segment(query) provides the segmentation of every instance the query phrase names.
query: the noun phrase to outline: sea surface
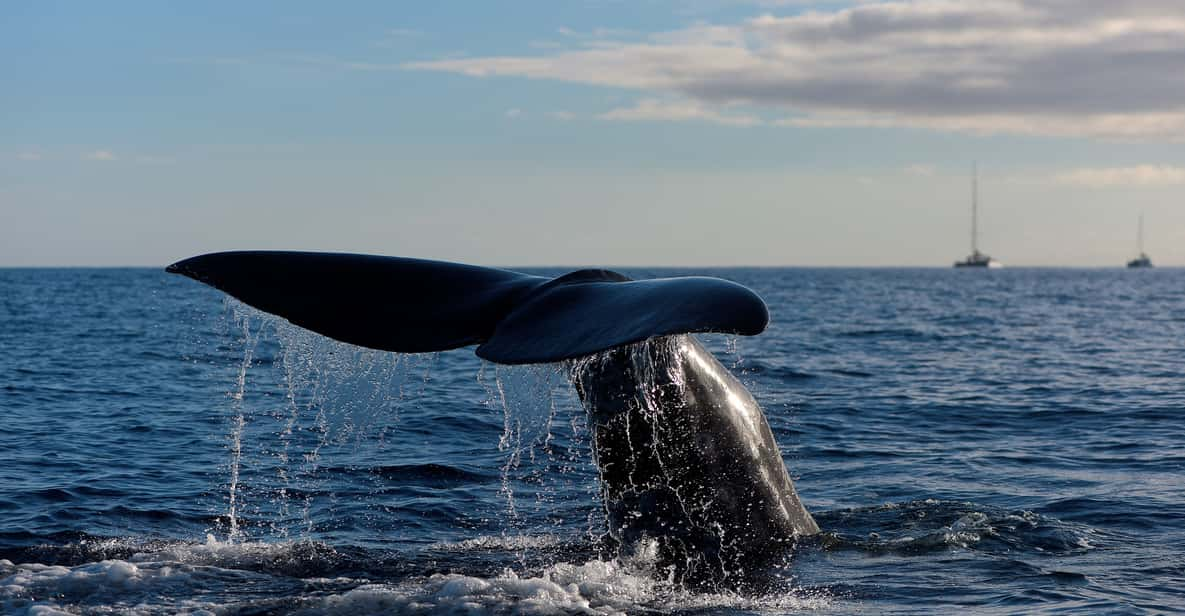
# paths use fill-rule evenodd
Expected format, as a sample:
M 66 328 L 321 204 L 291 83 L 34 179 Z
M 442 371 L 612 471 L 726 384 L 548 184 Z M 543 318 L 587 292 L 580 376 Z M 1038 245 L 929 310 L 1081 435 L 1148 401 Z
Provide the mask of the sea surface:
M 218 291 L 156 269 L 0 269 L 0 613 L 7 614 L 849 614 L 1174 613 L 1185 605 L 1185 270 L 1084 270 L 810 269 L 624 270 L 635 278 L 703 273 L 739 281 L 763 295 L 773 323 L 758 337 L 701 336 L 762 402 L 801 496 L 825 533 L 802 543 L 760 591 L 689 591 L 670 582 L 645 549 L 618 554 L 602 540 L 604 524 L 585 420 L 561 366 L 501 367 L 478 360 L 468 348 L 426 356 L 380 353 L 336 343 L 226 299 Z

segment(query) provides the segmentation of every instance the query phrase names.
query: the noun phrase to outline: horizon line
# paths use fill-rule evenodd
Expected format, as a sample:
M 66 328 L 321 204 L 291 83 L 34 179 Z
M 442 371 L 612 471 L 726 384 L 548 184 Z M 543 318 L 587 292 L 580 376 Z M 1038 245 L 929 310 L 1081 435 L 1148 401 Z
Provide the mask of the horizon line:
M 998 268 L 956 268 L 952 263 L 948 265 L 921 265 L 883 264 L 879 265 L 859 264 L 846 265 L 840 264 L 818 264 L 814 265 L 790 264 L 685 265 L 605 264 L 541 264 L 533 265 L 513 264 L 509 265 L 491 264 L 469 264 L 498 269 L 565 269 L 572 270 L 606 268 L 637 269 L 951 269 L 991 269 L 996 271 L 1014 269 L 1129 269 L 1126 264 L 1108 265 L 1077 265 L 1031 264 L 1008 265 Z M 94 270 L 107 269 L 158 269 L 163 272 L 168 265 L 9 265 L 0 264 L 0 270 L 35 269 L 39 270 L 68 269 L 90 269 Z M 1185 264 L 1154 265 L 1151 269 L 1176 269 L 1185 268 Z M 425 259 L 429 260 L 444 261 L 439 259 Z

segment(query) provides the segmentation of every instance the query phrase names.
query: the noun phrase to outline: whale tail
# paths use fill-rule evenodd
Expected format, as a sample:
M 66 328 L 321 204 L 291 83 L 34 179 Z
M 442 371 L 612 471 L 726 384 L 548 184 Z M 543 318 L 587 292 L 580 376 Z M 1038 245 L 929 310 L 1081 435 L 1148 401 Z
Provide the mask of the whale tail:
M 258 309 L 284 318 L 296 325 L 340 341 L 375 349 L 406 353 L 440 351 L 477 344 L 476 355 L 493 362 L 507 364 L 545 363 L 573 359 L 653 337 L 683 333 L 704 332 L 756 335 L 768 324 L 768 310 L 758 295 L 742 285 L 715 277 L 681 277 L 634 281 L 621 274 L 605 270 L 579 270 L 554 279 L 498 269 L 419 259 L 350 254 L 279 251 L 232 251 L 197 256 L 169 265 L 165 271 L 181 274 L 218 289 Z

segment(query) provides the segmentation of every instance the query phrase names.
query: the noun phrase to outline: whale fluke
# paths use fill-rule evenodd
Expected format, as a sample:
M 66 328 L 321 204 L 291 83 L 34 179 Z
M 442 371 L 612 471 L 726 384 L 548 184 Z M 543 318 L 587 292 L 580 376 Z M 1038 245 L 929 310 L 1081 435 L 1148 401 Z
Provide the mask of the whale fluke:
M 224 291 L 250 305 L 327 336 L 366 347 L 399 352 L 436 351 L 477 344 L 477 355 L 497 363 L 518 364 L 573 360 L 565 366 L 588 416 L 609 536 L 624 547 L 657 541 L 658 566 L 682 583 L 709 587 L 743 585 L 747 575 L 782 559 L 800 538 L 820 530 L 796 493 L 773 434 L 755 398 L 689 333 L 714 332 L 755 335 L 768 325 L 766 304 L 751 289 L 717 278 L 689 277 L 633 281 L 618 272 L 585 269 L 552 279 L 503 270 L 423 260 L 343 254 L 259 251 L 218 253 L 191 258 L 169 266 L 167 271 L 183 274 Z
M 349 254 L 276 251 L 239 251 L 205 254 L 171 264 L 165 271 L 182 274 L 218 289 L 258 309 L 284 318 L 297 325 L 340 341 L 380 350 L 411 353 L 441 351 L 483 342 L 520 296 L 545 283 L 548 279 L 495 269 L 415 259 Z
M 633 281 L 619 273 L 603 270 L 581 270 L 554 279 L 498 269 L 419 259 L 350 254 L 279 251 L 236 251 L 207 254 L 172 263 L 166 271 L 182 274 L 216 288 L 256 308 L 283 317 L 294 324 L 344 342 L 375 349 L 398 352 L 435 352 L 477 344 L 476 354 L 487 360 L 505 364 L 547 363 L 581 357 L 658 336 L 702 332 L 756 335 L 768 324 L 768 310 L 760 297 L 742 285 L 712 277 L 686 277 Z

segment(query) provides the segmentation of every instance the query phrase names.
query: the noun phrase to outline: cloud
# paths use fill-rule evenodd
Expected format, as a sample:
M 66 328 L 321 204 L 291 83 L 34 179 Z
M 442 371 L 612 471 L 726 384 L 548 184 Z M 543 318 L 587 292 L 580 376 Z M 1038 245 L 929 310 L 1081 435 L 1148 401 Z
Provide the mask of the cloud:
M 1070 137 L 1083 136 L 1129 141 L 1155 140 L 1178 141 L 1185 140 L 1185 111 L 1173 113 L 1098 114 L 1077 116 L 1070 114 L 1025 114 L 925 115 L 837 113 L 823 113 L 780 119 L 775 123 L 780 126 L 822 128 L 853 127 L 873 127 L 878 128 L 903 127 L 982 135 L 1013 134 Z
M 560 110 L 561 111 L 553 111 L 547 112 L 547 116 L 554 119 L 564 121 L 568 121 L 572 120 L 576 118 L 576 114 L 572 112 Z
M 1146 164 L 1128 167 L 1100 168 L 1081 168 L 1058 174 L 1053 178 L 1056 183 L 1091 187 L 1095 188 L 1125 186 L 1164 186 L 1185 184 L 1185 167 Z
M 928 177 L 935 175 L 936 171 L 935 165 L 918 163 L 906 166 L 903 170 L 906 174 L 915 176 Z
M 42 155 L 40 153 L 31 151 L 22 152 L 17 155 L 18 160 L 31 161 L 37 161 L 42 159 Z
M 504 111 L 504 116 L 511 119 L 522 117 L 524 113 L 521 109 L 517 108 L 512 108 Z
M 112 152 L 108 150 L 96 150 L 88 153 L 83 157 L 87 160 L 96 161 L 115 161 L 118 157 Z
M 408 63 L 403 68 L 461 73 L 477 77 L 514 76 L 637 90 L 647 99 L 677 97 L 709 108 L 744 107 L 781 112 L 784 126 L 871 126 L 908 127 L 980 134 L 1003 133 L 1147 140 L 1185 140 L 1185 3 L 1175 0 L 915 0 L 861 4 L 827 11 L 812 10 L 789 16 L 766 15 L 733 25 L 700 24 L 627 42 L 606 37 L 577 49 L 540 51 L 540 55 L 464 58 Z
M 695 120 L 734 126 L 753 126 L 761 123 L 760 119 L 752 115 L 723 113 L 694 101 L 665 102 L 655 99 L 643 99 L 632 107 L 614 109 L 597 117 L 606 120 L 631 121 L 682 121 Z

